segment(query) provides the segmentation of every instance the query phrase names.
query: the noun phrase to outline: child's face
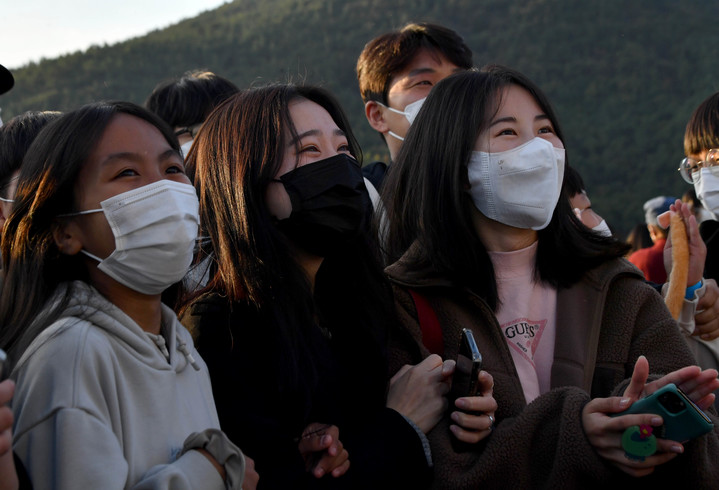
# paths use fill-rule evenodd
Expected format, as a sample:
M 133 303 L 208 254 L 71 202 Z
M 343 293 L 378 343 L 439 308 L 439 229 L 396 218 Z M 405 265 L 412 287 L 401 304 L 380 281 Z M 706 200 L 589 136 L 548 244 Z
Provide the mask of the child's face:
M 190 184 L 189 178 L 185 174 L 183 161 L 178 152 L 172 148 L 158 129 L 144 120 L 125 114 L 118 114 L 111 120 L 96 147 L 79 173 L 75 188 L 75 206 L 78 211 L 100 209 L 102 201 L 121 193 L 164 179 Z M 103 213 L 95 213 L 77 217 L 73 220 L 80 231 L 79 237 L 85 250 L 101 258 L 109 256 L 115 250 L 115 239 Z

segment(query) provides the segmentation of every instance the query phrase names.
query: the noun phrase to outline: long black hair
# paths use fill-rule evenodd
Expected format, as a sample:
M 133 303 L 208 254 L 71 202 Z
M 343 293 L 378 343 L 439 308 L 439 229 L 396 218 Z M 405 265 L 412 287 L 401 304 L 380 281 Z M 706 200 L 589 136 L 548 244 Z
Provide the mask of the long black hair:
M 429 268 L 446 276 L 459 285 L 471 288 L 486 300 L 493 309 L 498 305 L 497 289 L 492 263 L 473 226 L 470 211 L 473 205 L 468 190 L 467 166 L 477 139 L 501 105 L 503 89 L 513 84 L 527 89 L 550 120 L 559 139 L 565 141 L 557 117 L 548 100 L 538 87 L 519 72 L 499 65 L 489 65 L 484 68 L 455 74 L 438 83 L 425 101 L 402 146 L 397 159 L 391 166 L 382 194 L 382 199 L 386 206 L 386 218 L 381 225 L 385 238 L 385 255 L 391 263 L 403 256 L 416 241 L 423 252 L 404 259 L 413 261 L 416 267 Z M 584 272 L 611 258 L 623 256 L 627 246 L 613 239 L 601 238 L 582 225 L 571 211 L 568 196 L 564 188 L 549 225 L 538 233 L 538 248 L 535 272 L 539 279 L 554 287 L 567 287 L 577 281 Z
M 156 116 L 140 106 L 126 102 L 101 102 L 88 105 L 64 115 L 50 123 L 37 135 L 24 158 L 20 172 L 13 210 L 4 227 L 1 245 L 4 280 L 0 297 L 0 346 L 7 351 L 15 361 L 34 338 L 56 318 L 72 293 L 70 289 L 53 306 L 46 304 L 62 282 L 87 279 L 86 267 L 78 255 L 71 256 L 60 253 L 55 243 L 53 235 L 58 215 L 75 212 L 75 185 L 78 175 L 101 138 L 111 120 L 118 114 L 127 114 L 141 119 L 155 126 L 163 135 L 173 149 L 179 151 L 178 142 L 168 126 Z
M 278 228 L 265 202 L 266 190 L 279 170 L 286 147 L 297 136 L 289 110 L 290 102 L 299 99 L 307 99 L 323 107 L 347 137 L 351 154 L 360 161 L 361 154 L 346 117 L 337 101 L 322 88 L 275 84 L 249 90 L 235 95 L 216 108 L 203 124 L 188 155 L 187 166 L 199 194 L 201 226 L 210 243 L 196 260 L 213 260 L 212 273 L 208 285 L 187 298 L 181 312 L 205 294 L 217 294 L 227 298 L 227 302 L 248 304 L 266 317 L 277 343 L 274 350 L 289 385 L 306 396 L 316 381 L 312 346 L 307 344 L 307 329 L 314 328 L 315 317 L 333 326 L 342 326 L 344 331 L 332 332 L 333 341 L 356 342 L 357 366 L 368 364 L 359 360 L 361 355 L 384 356 L 381 338 L 392 312 L 391 292 L 377 260 L 376 246 L 369 231 L 349 247 L 324 260 L 317 275 L 314 293 L 304 271 L 295 260 L 294 247 Z M 385 375 L 381 362 L 370 369 Z

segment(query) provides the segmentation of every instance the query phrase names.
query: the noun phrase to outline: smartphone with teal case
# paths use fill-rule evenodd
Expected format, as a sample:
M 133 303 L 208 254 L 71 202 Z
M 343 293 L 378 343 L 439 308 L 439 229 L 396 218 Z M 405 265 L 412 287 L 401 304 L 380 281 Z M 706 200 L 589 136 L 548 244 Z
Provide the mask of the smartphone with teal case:
M 649 396 L 637 401 L 628 410 L 611 415 L 614 417 L 629 414 L 655 414 L 661 416 L 664 422 L 662 426 L 654 429 L 654 434 L 658 437 L 679 442 L 684 442 L 702 435 L 712 430 L 714 426 L 710 418 L 685 394 L 673 384 L 670 383 Z

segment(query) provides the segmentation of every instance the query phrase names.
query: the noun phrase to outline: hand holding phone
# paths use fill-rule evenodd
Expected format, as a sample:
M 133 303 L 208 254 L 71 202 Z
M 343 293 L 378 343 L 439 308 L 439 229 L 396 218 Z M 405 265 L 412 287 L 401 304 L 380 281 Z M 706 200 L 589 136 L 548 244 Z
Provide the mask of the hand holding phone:
M 482 358 L 471 330 L 464 328 L 461 333 L 459 350 L 456 361 L 456 365 L 452 380 L 450 395 L 450 400 L 454 405 L 454 400 L 461 397 L 470 396 L 476 396 L 478 393 L 478 377 L 479 373 L 482 368 Z
M 700 436 L 712 430 L 714 426 L 710 418 L 685 394 L 675 385 L 671 383 L 661 388 L 651 395 L 635 402 L 628 410 L 611 415 L 614 417 L 629 414 L 642 414 L 649 413 L 661 416 L 663 420 L 663 426 L 655 428 L 654 434 L 658 437 L 679 442 L 683 442 Z

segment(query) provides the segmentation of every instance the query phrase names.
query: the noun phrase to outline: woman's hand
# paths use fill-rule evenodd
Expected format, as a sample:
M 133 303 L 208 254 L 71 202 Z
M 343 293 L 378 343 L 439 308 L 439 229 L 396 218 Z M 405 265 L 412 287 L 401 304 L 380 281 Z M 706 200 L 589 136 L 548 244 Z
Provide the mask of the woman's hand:
M 442 361 L 440 356 L 433 354 L 414 366 L 405 365 L 391 378 L 387 402 L 387 407 L 391 408 L 413 421 L 426 435 L 440 420 L 448 404 L 445 396 L 449 390 L 449 378 L 454 370 L 454 361 Z
M 714 279 L 703 279 L 705 284 L 705 293 L 698 301 L 696 309 L 695 320 L 695 329 L 693 335 L 698 336 L 703 340 L 710 341 L 719 337 L 719 287 Z
M 494 418 L 497 404 L 493 396 L 493 378 L 487 371 L 480 371 L 478 376 L 480 389 L 480 396 L 460 397 L 455 402 L 455 406 L 462 411 L 453 411 L 450 417 L 456 423 L 450 425 L 450 429 L 458 440 L 471 444 L 476 443 L 490 435 L 494 424 Z
M 342 476 L 350 467 L 349 454 L 339 439 L 339 430 L 337 426 L 318 423 L 311 423 L 304 430 L 298 446 L 300 452 L 306 464 L 307 471 L 311 471 L 317 479 L 329 473 L 334 477 Z
M 671 460 L 683 452 L 683 446 L 677 442 L 657 438 L 657 452 L 641 461 L 628 458 L 622 446 L 621 441 L 624 432 L 627 428 L 637 425 L 649 425 L 653 427 L 657 427 L 663 424 L 662 418 L 654 414 L 630 414 L 614 418 L 608 415 L 624 411 L 645 394 L 646 382 L 649 372 L 648 362 L 644 356 L 640 356 L 635 365 L 631 381 L 622 397 L 599 398 L 591 400 L 584 408 L 582 412 L 582 421 L 585 433 L 590 443 L 601 457 L 605 459 L 620 470 L 635 477 L 641 477 L 652 473 L 656 467 Z
M 609 398 L 597 398 L 590 401 L 584 408 L 582 414 L 582 421 L 585 433 L 590 443 L 599 455 L 620 470 L 635 477 L 645 476 L 653 472 L 656 467 L 671 460 L 683 452 L 683 446 L 676 442 L 657 438 L 657 451 L 654 455 L 646 457 L 643 462 L 628 458 L 621 444 L 621 440 L 624 432 L 627 428 L 637 425 L 650 425 L 655 428 L 663 424 L 662 418 L 653 414 L 632 414 L 613 418 L 608 415 L 626 410 L 630 405 L 628 398 L 613 397 Z
M 689 259 L 688 264 L 687 287 L 694 285 L 702 279 L 707 252 L 706 246 L 700 235 L 698 224 L 689 207 L 686 203 L 676 200 L 676 202 L 670 206 L 670 211 L 664 213 L 658 217 L 659 224 L 666 229 L 669 224 L 669 216 L 671 212 L 678 213 L 683 220 L 686 228 L 688 240 Z M 672 268 L 672 248 L 671 237 L 668 235 L 663 252 L 665 268 L 668 276 Z
M 640 356 L 635 365 L 631 381 L 621 397 L 595 399 L 586 405 L 582 414 L 582 420 L 585 432 L 591 444 L 600 455 L 621 470 L 633 476 L 644 476 L 653 472 L 656 466 L 666 463 L 685 450 L 680 442 L 657 438 L 657 452 L 641 462 L 627 458 L 621 444 L 621 440 L 624 430 L 632 426 L 645 424 L 657 427 L 663 424 L 662 418 L 654 414 L 630 414 L 614 418 L 607 415 L 626 410 L 636 401 L 653 393 L 669 383 L 674 383 L 702 409 L 708 408 L 714 401 L 713 391 L 719 389 L 716 370 L 710 369 L 702 371 L 698 366 L 689 366 L 670 373 L 651 383 L 646 383 L 649 373 L 649 366 L 645 356 Z
M 254 460 L 245 455 L 245 471 L 244 478 L 242 484 L 242 490 L 256 490 L 257 485 L 260 477 L 255 468 L 254 464 Z

